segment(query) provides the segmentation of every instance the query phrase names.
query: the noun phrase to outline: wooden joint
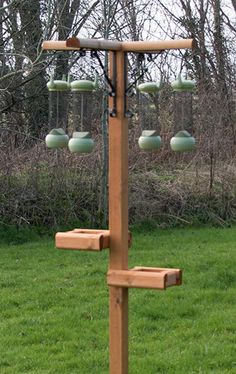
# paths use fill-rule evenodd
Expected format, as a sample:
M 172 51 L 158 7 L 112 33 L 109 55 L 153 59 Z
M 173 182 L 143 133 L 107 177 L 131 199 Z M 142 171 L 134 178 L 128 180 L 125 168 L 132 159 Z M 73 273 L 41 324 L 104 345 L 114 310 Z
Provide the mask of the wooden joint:
M 108 230 L 79 229 L 73 229 L 75 230 L 64 232 L 58 232 L 55 237 L 55 242 L 56 248 L 61 249 L 81 250 L 94 251 L 100 251 L 110 247 L 110 231 Z M 132 243 L 132 236 L 129 232 L 128 242 L 129 248 Z
M 114 286 L 128 288 L 147 288 L 164 290 L 168 287 L 182 285 L 182 270 L 178 269 L 157 268 L 151 267 L 135 267 L 128 270 L 109 270 L 107 276 L 107 284 L 110 286 Z
M 68 38 L 66 41 L 66 47 L 78 49 L 80 49 L 81 45 L 80 47 L 80 40 L 76 37 L 70 37 L 72 38 Z

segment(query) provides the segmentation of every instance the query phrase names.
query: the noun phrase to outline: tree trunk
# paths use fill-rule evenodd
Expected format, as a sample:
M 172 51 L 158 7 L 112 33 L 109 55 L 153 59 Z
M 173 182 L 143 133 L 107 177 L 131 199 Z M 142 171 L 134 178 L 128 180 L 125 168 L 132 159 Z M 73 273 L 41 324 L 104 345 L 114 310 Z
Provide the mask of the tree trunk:
M 214 19 L 214 45 L 218 77 L 217 81 L 218 85 L 217 89 L 219 97 L 219 107 L 222 111 L 222 122 L 220 125 L 224 128 L 228 127 L 231 124 L 234 142 L 236 144 L 235 132 L 234 125 L 232 119 L 230 107 L 230 97 L 227 85 L 227 51 L 225 47 L 225 41 L 223 27 L 223 22 L 221 14 L 221 0 L 212 0 L 213 13 Z
M 40 46 L 39 45 L 41 39 L 42 41 L 42 27 L 40 17 L 40 1 L 25 1 L 19 6 L 19 10 L 21 22 L 21 28 L 23 32 L 23 36 L 24 48 L 26 49 L 28 57 L 30 58 L 34 65 L 34 69 L 24 79 L 24 90 L 26 99 L 25 104 L 25 108 L 27 115 L 28 125 L 31 135 L 38 136 L 40 134 L 42 127 L 46 128 L 48 116 L 48 104 L 46 86 L 45 72 L 44 68 L 40 63 L 42 60 L 38 56 Z

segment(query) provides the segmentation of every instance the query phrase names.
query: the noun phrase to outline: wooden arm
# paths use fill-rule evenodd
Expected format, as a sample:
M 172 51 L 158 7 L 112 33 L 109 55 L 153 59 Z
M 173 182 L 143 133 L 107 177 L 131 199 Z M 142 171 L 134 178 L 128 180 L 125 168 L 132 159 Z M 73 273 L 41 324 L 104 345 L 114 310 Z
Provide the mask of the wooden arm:
M 195 41 L 192 39 L 166 40 L 160 41 L 161 40 L 153 41 L 130 41 L 122 42 L 109 40 L 99 39 L 86 39 L 73 37 L 68 39 L 65 41 L 57 41 L 49 40 L 43 42 L 42 47 L 43 50 L 67 50 L 67 51 L 84 49 L 93 50 L 104 50 L 117 51 L 121 50 L 125 52 L 142 52 L 153 53 L 157 52 L 161 50 L 194 48 L 196 45 Z
M 161 50 L 178 49 L 189 49 L 187 48 L 193 49 L 196 45 L 194 39 L 181 39 L 177 40 L 167 40 L 145 41 L 130 41 L 122 42 L 122 50 L 126 52 L 150 52 L 154 53 Z
M 118 41 L 107 40 L 101 39 L 87 39 L 72 37 L 74 38 L 70 38 L 65 41 L 55 41 L 51 40 L 47 41 L 44 41 L 42 45 L 42 49 L 47 50 L 68 50 L 66 51 L 75 50 L 85 49 L 92 50 L 107 50 L 116 51 L 121 50 L 122 46 L 122 43 Z

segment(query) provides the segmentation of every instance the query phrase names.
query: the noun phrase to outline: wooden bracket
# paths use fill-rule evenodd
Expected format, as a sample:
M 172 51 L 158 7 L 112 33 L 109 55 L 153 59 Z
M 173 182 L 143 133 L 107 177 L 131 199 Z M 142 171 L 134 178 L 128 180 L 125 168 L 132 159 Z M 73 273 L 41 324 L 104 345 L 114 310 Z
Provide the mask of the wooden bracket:
M 73 229 L 75 230 L 64 232 L 58 232 L 55 237 L 55 244 L 58 249 L 84 250 L 91 251 L 100 251 L 110 247 L 110 230 L 103 230 L 81 229 Z M 132 240 L 132 236 L 130 232 L 129 234 L 128 243 L 130 248 Z
M 107 284 L 110 286 L 115 286 L 129 288 L 146 288 L 159 289 L 163 290 L 171 286 L 177 286 L 182 284 L 182 270 L 178 269 L 157 268 L 151 267 L 135 267 L 128 270 L 109 270 L 107 276 Z

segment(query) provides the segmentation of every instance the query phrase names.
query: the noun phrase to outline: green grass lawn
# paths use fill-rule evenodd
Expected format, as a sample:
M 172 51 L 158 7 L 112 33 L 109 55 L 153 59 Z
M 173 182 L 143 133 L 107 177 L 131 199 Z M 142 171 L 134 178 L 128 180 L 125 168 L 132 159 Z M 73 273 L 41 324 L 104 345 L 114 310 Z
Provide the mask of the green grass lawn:
M 236 229 L 205 229 L 182 229 L 134 233 L 133 247 L 130 251 L 130 267 L 137 265 L 184 268 L 183 285 L 162 291 L 130 289 L 129 337 L 130 374 L 151 374 L 236 373 Z M 0 374 L 35 373 L 51 373 L 108 374 L 109 351 L 108 346 L 108 289 L 106 285 L 106 274 L 108 262 L 108 252 L 96 253 L 55 250 L 53 240 L 44 239 L 39 242 L 35 242 L 18 245 L 0 245 Z

